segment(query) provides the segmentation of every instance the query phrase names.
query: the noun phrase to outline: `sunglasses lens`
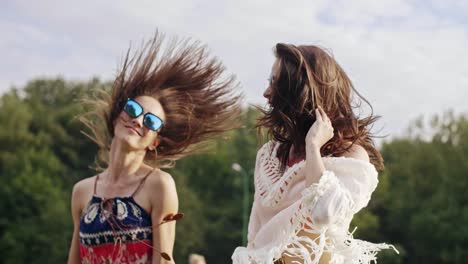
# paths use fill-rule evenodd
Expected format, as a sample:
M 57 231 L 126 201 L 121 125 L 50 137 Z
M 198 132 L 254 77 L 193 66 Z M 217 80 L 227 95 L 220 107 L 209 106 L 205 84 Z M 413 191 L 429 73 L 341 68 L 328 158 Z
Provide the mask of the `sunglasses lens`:
M 124 108 L 124 110 L 130 117 L 135 118 L 142 114 L 143 110 L 141 106 L 136 102 L 132 100 L 128 100 Z
M 161 119 L 155 115 L 153 114 L 146 114 L 144 119 L 143 122 L 145 126 L 154 131 L 158 130 L 162 125 L 163 123 Z

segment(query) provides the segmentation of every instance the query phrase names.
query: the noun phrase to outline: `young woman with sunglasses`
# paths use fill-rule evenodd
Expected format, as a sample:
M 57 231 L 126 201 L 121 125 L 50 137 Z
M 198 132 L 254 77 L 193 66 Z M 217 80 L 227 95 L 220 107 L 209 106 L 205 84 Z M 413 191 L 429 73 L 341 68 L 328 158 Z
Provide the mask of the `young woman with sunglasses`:
M 175 183 L 170 174 L 160 169 L 173 166 L 175 161 L 197 151 L 200 143 L 232 128 L 237 123 L 240 107 L 240 98 L 236 93 L 237 84 L 234 77 L 227 75 L 218 60 L 208 54 L 206 48 L 191 40 L 163 42 L 159 33 L 130 59 L 128 54 L 110 92 L 101 91 L 99 97 L 86 101 L 92 105 L 91 111 L 80 118 L 91 131 L 87 135 L 97 143 L 100 149 L 99 157 L 105 166 L 101 173 L 81 181 L 74 186 L 72 196 L 72 213 L 74 228 L 68 263 L 173 263 L 172 254 L 175 237 L 175 221 L 182 217 L 178 212 L 178 200 Z
M 378 183 L 377 170 L 383 168 L 383 159 L 374 145 L 369 129 L 376 119 L 371 115 L 363 118 L 356 116 L 353 110 L 353 103 L 359 103 L 358 99 L 367 102 L 354 88 L 347 75 L 330 54 L 316 46 L 298 46 L 280 43 L 276 45 L 275 52 L 276 57 L 268 87 L 264 94 L 270 106 L 259 120 L 258 126 L 266 128 L 272 140 L 261 147 L 257 154 L 255 173 L 255 194 L 249 223 L 247 247 L 238 247 L 232 257 L 234 264 L 303 263 L 307 264 L 328 263 L 338 264 L 345 263 L 370 263 L 376 260 L 376 255 L 379 250 L 393 247 L 386 244 L 375 244 L 353 238 L 348 230 L 354 214 L 366 206 Z

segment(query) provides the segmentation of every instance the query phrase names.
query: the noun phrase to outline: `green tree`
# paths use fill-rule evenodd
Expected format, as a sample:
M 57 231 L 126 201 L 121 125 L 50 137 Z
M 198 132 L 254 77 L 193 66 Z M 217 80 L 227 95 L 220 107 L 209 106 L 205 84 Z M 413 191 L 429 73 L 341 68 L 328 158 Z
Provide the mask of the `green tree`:
M 76 100 L 92 87 L 100 83 L 96 80 L 84 84 L 67 83 L 61 79 L 55 80 L 37 80 L 29 82 L 24 89 L 19 90 L 13 89 L 2 96 L 0 103 L 0 123 L 3 128 L 0 132 L 0 143 L 2 147 L 0 154 L 0 209 L 3 213 L 0 217 L 0 253 L 5 263 L 63 263 L 67 255 L 72 228 L 69 207 L 69 198 L 72 183 L 90 173 L 88 166 L 94 159 L 95 146 L 80 134 L 80 125 L 74 118 L 81 107 Z
M 383 145 L 382 151 L 385 159 L 388 178 L 389 189 L 381 203 L 378 212 L 380 216 L 382 234 L 392 241 L 397 241 L 404 251 L 404 263 L 463 263 L 468 257 L 468 229 L 465 224 L 468 220 L 468 199 L 465 193 L 468 186 L 468 146 L 468 122 L 463 115 L 457 116 L 449 112 L 439 116 L 432 117 L 430 128 L 425 128 L 421 119 L 415 122 L 406 138 L 397 139 Z
M 11 89 L 0 98 L 0 161 L 0 236 L 0 254 L 4 263 L 63 263 L 67 256 L 72 230 L 72 222 L 70 214 L 70 195 L 73 184 L 84 177 L 88 177 L 96 173 L 88 167 L 94 163 L 98 148 L 79 131 L 85 128 L 74 117 L 85 110 L 78 99 L 91 95 L 98 89 L 109 89 L 110 85 L 95 79 L 85 82 L 69 82 L 59 78 L 46 80 L 33 80 L 21 89 Z M 376 242 L 384 241 L 395 244 L 401 253 L 400 257 L 389 250 L 379 254 L 379 263 L 461 263 L 468 258 L 468 226 L 468 197 L 465 193 L 468 188 L 468 123 L 467 117 L 449 112 L 432 118 L 427 126 L 423 119 L 416 120 L 405 137 L 394 139 L 384 143 L 381 150 L 385 160 L 386 168 L 379 176 L 379 185 L 368 207 L 354 217 L 351 229 L 358 226 L 355 237 Z M 178 263 L 186 263 L 189 253 L 199 253 L 206 256 L 208 263 L 229 263 L 234 248 L 242 244 L 242 222 L 244 190 L 243 177 L 247 175 L 249 184 L 248 203 L 250 208 L 253 195 L 253 174 L 256 152 L 260 145 L 255 127 L 259 112 L 253 108 L 246 108 L 239 123 L 240 127 L 209 143 L 210 151 L 182 159 L 170 172 L 176 180 L 178 190 L 180 209 L 187 216 L 178 223 L 174 255 Z M 239 163 L 243 169 L 242 173 L 232 170 L 232 163 Z
M 197 221 L 196 228 L 200 230 L 196 237 L 190 239 L 198 241 L 187 253 L 199 253 L 205 256 L 208 263 L 229 263 L 234 248 L 242 244 L 242 237 L 243 189 L 242 174 L 232 169 L 232 163 L 239 163 L 247 174 L 250 189 L 248 209 L 249 214 L 253 193 L 253 173 L 256 151 L 258 147 L 256 136 L 255 122 L 258 112 L 253 108 L 248 108 L 243 113 L 239 129 L 229 132 L 225 136 L 214 141 L 210 145 L 209 152 L 204 154 L 191 156 L 178 162 L 172 173 L 178 180 L 180 175 L 186 178 L 186 183 L 197 196 L 201 206 L 195 209 L 200 218 L 192 219 L 188 213 L 186 218 L 179 223 L 180 229 L 184 228 L 185 222 Z M 178 238 L 176 242 L 176 252 L 180 246 L 180 243 L 187 243 L 178 232 Z M 188 254 L 181 258 L 186 260 Z M 185 203 L 181 199 L 181 204 Z

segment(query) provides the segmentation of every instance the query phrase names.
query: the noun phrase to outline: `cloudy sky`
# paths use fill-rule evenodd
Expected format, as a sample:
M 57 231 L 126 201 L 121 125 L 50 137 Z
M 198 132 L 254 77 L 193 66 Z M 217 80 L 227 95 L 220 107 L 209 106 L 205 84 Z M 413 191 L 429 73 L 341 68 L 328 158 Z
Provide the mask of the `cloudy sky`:
M 352 1 L 316 0 L 299 1 L 233 0 L 220 1 L 214 0 L 171 1 L 149 0 L 92 0 L 70 1 L 42 0 L 31 1 L 21 0 L 2 0 L 0 13 L 0 94 L 13 86 L 20 87 L 33 78 L 62 76 L 71 80 L 87 80 L 95 76 L 107 80 L 112 79 L 123 55 L 129 45 L 138 46 L 142 39 L 148 39 L 157 28 L 167 34 L 198 39 L 209 46 L 213 54 L 222 59 L 229 71 L 236 74 L 242 85 L 248 103 L 265 104 L 262 94 L 273 62 L 272 47 L 278 42 L 298 44 L 318 44 L 331 50 L 337 60 L 351 77 L 358 91 L 372 103 L 375 113 L 383 117 L 377 126 L 382 134 L 401 135 L 410 121 L 421 115 L 428 116 L 451 109 L 458 113 L 468 113 L 468 8 L 468 0 L 356 0 Z

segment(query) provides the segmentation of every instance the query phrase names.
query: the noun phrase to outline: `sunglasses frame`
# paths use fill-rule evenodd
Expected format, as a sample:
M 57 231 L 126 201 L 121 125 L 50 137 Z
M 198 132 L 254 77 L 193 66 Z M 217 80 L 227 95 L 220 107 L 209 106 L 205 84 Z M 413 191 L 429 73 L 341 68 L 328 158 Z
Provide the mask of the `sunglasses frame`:
M 144 109 L 136 100 L 129 98 L 128 98 L 124 105 L 123 110 L 128 116 L 134 119 L 139 117 L 140 116 L 144 113 Z M 143 125 L 147 128 L 153 131 L 157 131 L 161 129 L 163 127 L 164 123 L 164 122 L 161 118 L 154 114 L 150 112 L 148 112 L 144 114 L 143 119 Z M 126 110 L 126 107 L 127 105 L 130 101 L 134 103 L 140 107 L 141 109 L 141 113 L 138 115 L 134 117 Z M 161 125 L 156 129 L 154 129 L 148 126 L 145 121 L 147 116 L 153 116 L 158 119 L 161 123 Z

